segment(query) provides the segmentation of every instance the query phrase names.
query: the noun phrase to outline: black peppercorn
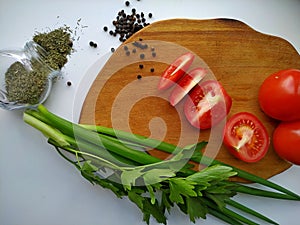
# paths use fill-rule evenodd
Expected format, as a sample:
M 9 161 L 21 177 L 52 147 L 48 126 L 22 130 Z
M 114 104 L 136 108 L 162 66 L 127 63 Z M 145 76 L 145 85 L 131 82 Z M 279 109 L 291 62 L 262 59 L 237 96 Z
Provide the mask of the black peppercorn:
M 145 58 L 145 54 L 141 53 L 143 54 L 140 54 L 140 59 L 144 59 Z
M 152 13 L 149 13 L 148 16 L 150 18 L 152 18 L 153 14 L 152 16 Z
M 97 48 L 97 43 L 96 43 L 92 41 L 90 41 L 89 44 L 91 47 Z
M 108 27 L 106 26 L 104 26 L 103 29 L 106 33 L 108 31 Z
M 143 69 L 144 65 L 143 67 L 143 64 L 140 64 L 139 67 L 141 69 Z
M 129 6 L 130 4 L 129 0 L 128 2 L 127 0 L 125 3 L 126 6 Z
M 143 77 L 141 75 L 137 75 L 137 79 L 141 79 Z
M 72 82 L 71 81 L 67 81 L 67 86 L 71 86 L 72 84 Z
M 152 68 L 151 67 L 150 72 L 154 72 L 154 68 Z
M 111 50 L 111 52 L 115 52 L 115 48 L 112 47 Z

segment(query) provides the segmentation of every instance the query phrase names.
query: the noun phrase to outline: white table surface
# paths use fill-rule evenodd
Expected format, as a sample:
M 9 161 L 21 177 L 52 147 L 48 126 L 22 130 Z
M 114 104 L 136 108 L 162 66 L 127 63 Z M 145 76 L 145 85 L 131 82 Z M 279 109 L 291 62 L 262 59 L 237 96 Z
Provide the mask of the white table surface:
M 134 204 L 126 199 L 119 200 L 109 191 L 97 186 L 93 186 L 81 177 L 76 169 L 59 156 L 39 132 L 22 122 L 22 112 L 18 111 L 11 112 L 0 109 L 0 225 L 111 225 L 118 224 L 127 225 L 143 224 L 141 214 Z M 26 41 L 31 39 L 35 31 L 41 31 L 66 25 L 75 28 L 77 21 L 81 18 L 80 25 L 88 27 L 77 30 L 79 39 L 75 43 L 76 52 L 72 55 L 67 65 L 63 68 L 64 78 L 55 84 L 53 92 L 45 104 L 52 111 L 70 120 L 77 121 L 83 99 L 89 85 L 109 55 L 110 47 L 118 47 L 119 41 L 101 30 L 105 24 L 110 26 L 118 11 L 126 8 L 123 0 L 104 1 L 100 0 L 41 0 L 37 1 L 33 0 L 22 1 L 18 0 L 0 0 L 0 49 L 11 47 L 22 47 Z M 229 1 L 221 0 L 181 0 L 169 1 L 131 0 L 131 7 L 135 7 L 137 11 L 152 12 L 154 17 L 148 22 L 171 18 L 191 18 L 196 19 L 219 18 L 233 18 L 243 21 L 255 29 L 264 33 L 279 36 L 287 40 L 300 52 L 300 0 L 233 0 Z M 299 225 L 300 202 L 276 200 L 238 195 L 240 201 L 272 218 L 282 225 Z M 290 169 L 270 179 L 300 194 L 300 167 L 292 166 Z M 168 225 L 189 224 L 188 218 L 175 209 L 169 217 Z M 211 225 L 225 224 L 209 215 L 206 221 L 198 220 L 196 224 Z M 89 46 L 90 39 L 98 43 L 98 48 L 94 49 Z M 72 87 L 65 85 L 68 80 L 72 81 Z

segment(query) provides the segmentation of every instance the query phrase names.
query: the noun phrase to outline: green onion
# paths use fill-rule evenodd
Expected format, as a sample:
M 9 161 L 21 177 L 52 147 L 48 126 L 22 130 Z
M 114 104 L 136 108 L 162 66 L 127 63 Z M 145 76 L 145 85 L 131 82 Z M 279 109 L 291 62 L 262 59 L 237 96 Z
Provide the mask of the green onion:
M 172 154 L 176 149 L 177 151 L 179 147 L 165 142 L 145 137 L 145 136 L 129 133 L 124 131 L 116 130 L 115 129 L 101 126 L 91 125 L 81 125 L 80 126 L 84 127 L 84 128 L 98 132 L 98 133 L 107 135 L 123 140 L 131 141 L 131 142 L 139 144 L 142 146 L 146 146 L 148 147 L 155 148 L 164 152 Z M 232 166 L 234 171 L 238 173 L 237 176 L 246 180 L 264 185 L 265 186 L 281 192 L 293 197 L 292 199 L 300 200 L 300 196 L 290 191 L 285 188 L 270 181 L 255 175 Z M 191 161 L 198 163 L 200 162 L 206 166 L 219 164 L 224 165 L 231 166 L 216 160 L 202 155 L 200 151 L 196 151 L 198 148 L 203 148 L 206 144 L 206 142 L 201 142 L 194 146 L 195 152 L 193 156 L 191 157 Z
M 230 224 L 236 225 L 245 224 L 256 225 L 257 223 L 246 217 L 226 207 L 227 204 L 237 210 L 250 215 L 254 218 L 260 219 L 272 224 L 278 224 L 261 214 L 231 199 L 237 193 L 243 193 L 258 196 L 289 200 L 300 200 L 300 196 L 274 183 L 247 172 L 202 155 L 200 151 L 208 143 L 202 142 L 183 148 L 164 142 L 138 135 L 101 126 L 75 124 L 60 117 L 48 111 L 44 106 L 40 105 L 36 110 L 27 110 L 24 114 L 24 121 L 42 132 L 48 139 L 49 144 L 53 145 L 60 155 L 80 170 L 82 175 L 92 183 L 97 184 L 112 191 L 119 197 L 126 196 L 141 209 L 144 214 L 144 220 L 149 224 L 149 219 L 151 215 L 159 222 L 166 223 L 165 211 L 177 204 L 184 214 L 189 214 L 191 222 L 200 217 L 205 218 L 205 214 L 208 213 Z M 252 187 L 227 180 L 234 175 L 254 182 L 281 192 L 274 192 Z M 187 159 L 208 166 L 201 171 L 193 171 L 189 162 L 179 171 L 174 171 L 176 165 Z M 154 148 L 171 154 L 171 158 L 167 160 L 162 160 L 148 154 L 145 149 Z M 97 172 L 108 168 L 115 172 L 108 179 L 100 176 Z M 154 192 L 161 191 L 164 197 L 160 207 Z M 73 161 L 62 152 L 68 152 L 74 156 Z M 139 182 L 143 182 L 142 186 L 133 186 Z M 116 181 L 121 181 L 122 185 Z

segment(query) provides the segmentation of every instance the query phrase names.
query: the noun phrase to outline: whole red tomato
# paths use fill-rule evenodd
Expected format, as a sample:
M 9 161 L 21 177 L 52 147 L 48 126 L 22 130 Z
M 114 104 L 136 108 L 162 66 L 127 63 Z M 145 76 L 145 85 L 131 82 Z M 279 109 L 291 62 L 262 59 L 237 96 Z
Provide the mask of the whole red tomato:
M 282 158 L 294 164 L 300 165 L 300 121 L 295 121 L 293 122 L 281 122 L 275 130 L 273 134 L 273 142 L 274 148 L 278 155 Z
M 300 120 L 300 70 L 294 69 L 289 69 L 287 70 L 283 70 L 273 74 L 266 78 L 260 88 L 259 93 L 259 101 L 261 109 L 269 116 L 275 119 L 283 121 L 287 121 Z

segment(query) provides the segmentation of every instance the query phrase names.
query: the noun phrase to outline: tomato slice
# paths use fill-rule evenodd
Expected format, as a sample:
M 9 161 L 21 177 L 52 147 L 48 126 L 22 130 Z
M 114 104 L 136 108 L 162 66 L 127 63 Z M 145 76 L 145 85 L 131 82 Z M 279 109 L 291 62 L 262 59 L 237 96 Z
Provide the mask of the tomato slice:
M 246 112 L 241 112 L 232 116 L 227 122 L 225 127 L 224 138 L 224 145 L 228 148 L 229 152 L 237 158 L 246 162 L 252 163 L 261 160 L 266 154 L 268 150 L 270 143 L 270 139 L 267 131 L 265 127 L 258 118 L 254 115 L 250 113 Z
M 175 87 L 172 92 L 169 99 L 171 105 L 174 106 L 178 103 L 188 94 L 191 89 L 197 85 L 205 76 L 207 72 L 204 68 L 202 68 L 198 67 L 189 72 L 181 79 L 180 79 Z
M 188 52 L 189 53 L 186 53 L 177 58 L 163 73 L 159 82 L 158 87 L 159 90 L 165 90 L 169 88 L 177 82 L 186 72 L 191 65 L 194 59 L 194 55 L 192 53 Z
M 215 125 L 224 119 L 227 115 L 230 110 L 232 103 L 231 97 L 227 93 L 220 83 L 213 80 L 209 80 L 201 83 L 191 90 L 189 94 L 189 98 L 187 98 L 184 107 L 184 112 L 186 117 L 190 124 L 197 128 L 204 129 L 208 129 Z

